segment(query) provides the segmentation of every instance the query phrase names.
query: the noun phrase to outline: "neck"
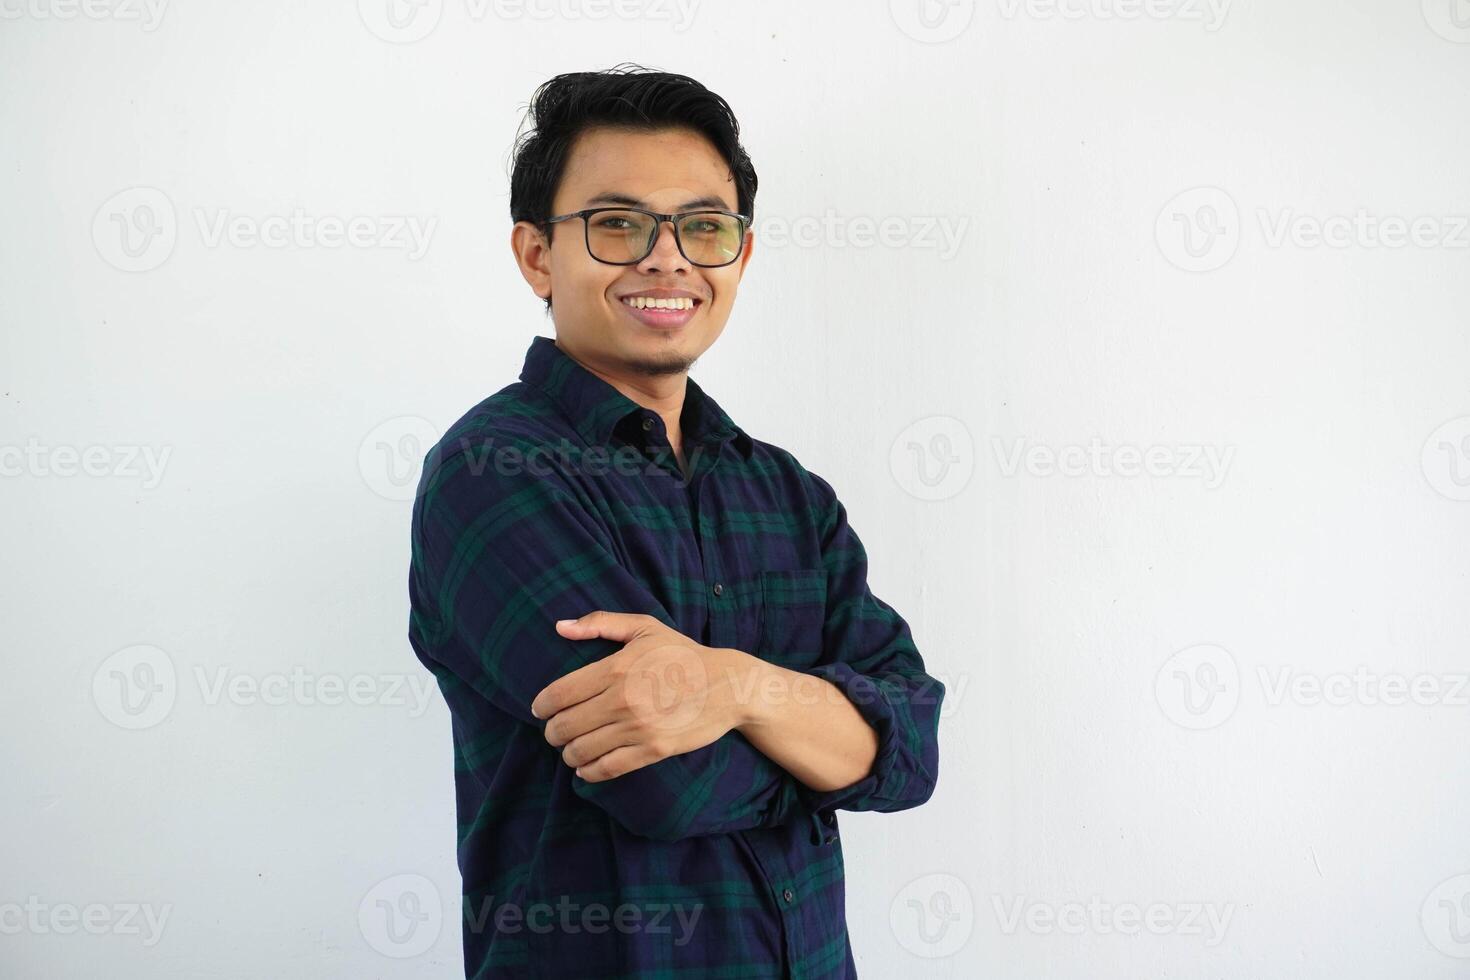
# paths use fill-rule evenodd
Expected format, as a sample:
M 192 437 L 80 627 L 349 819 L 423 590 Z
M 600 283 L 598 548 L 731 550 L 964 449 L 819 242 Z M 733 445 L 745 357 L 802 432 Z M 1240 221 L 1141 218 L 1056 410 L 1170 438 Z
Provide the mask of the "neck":
M 682 433 L 680 423 L 687 386 L 687 368 L 676 371 L 653 371 L 633 369 L 614 372 L 585 359 L 557 338 L 555 342 L 558 347 L 582 367 L 642 407 L 657 413 L 663 421 L 670 444 L 678 458 L 682 461 Z

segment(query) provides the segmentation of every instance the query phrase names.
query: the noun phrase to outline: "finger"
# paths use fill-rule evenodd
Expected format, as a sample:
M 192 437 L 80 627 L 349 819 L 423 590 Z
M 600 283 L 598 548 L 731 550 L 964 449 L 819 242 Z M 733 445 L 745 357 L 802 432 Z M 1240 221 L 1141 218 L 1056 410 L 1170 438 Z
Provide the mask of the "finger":
M 597 610 L 576 619 L 558 620 L 555 625 L 559 634 L 571 639 L 581 640 L 601 637 L 626 644 L 645 634 L 652 628 L 663 624 L 653 617 L 643 614 L 622 613 Z
M 549 718 L 543 732 L 546 741 L 554 747 L 564 746 L 580 736 L 613 723 L 623 720 L 617 710 L 617 704 L 609 692 L 604 691 L 598 695 L 558 711 Z
M 538 719 L 549 719 L 559 712 L 596 696 L 606 690 L 611 682 L 611 665 L 607 657 L 565 674 L 545 687 L 532 699 L 530 712 Z
M 589 782 L 601 782 L 644 767 L 660 760 L 664 757 L 649 743 L 616 748 L 595 760 L 577 767 L 575 771 L 577 776 Z
M 561 754 L 563 761 L 574 768 L 586 765 L 621 747 L 635 744 L 635 737 L 627 726 L 620 724 L 610 724 L 581 735 L 562 746 Z

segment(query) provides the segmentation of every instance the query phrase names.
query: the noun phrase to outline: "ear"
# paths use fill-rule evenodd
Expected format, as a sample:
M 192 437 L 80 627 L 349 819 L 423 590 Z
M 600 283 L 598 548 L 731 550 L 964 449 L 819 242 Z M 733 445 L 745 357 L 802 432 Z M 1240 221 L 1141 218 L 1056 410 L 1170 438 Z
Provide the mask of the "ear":
M 742 279 L 748 264 L 753 256 L 755 245 L 755 235 L 752 227 L 746 230 L 744 246 L 741 257 L 738 262 L 738 273 L 737 282 Z
M 550 297 L 552 288 L 551 261 L 551 245 L 539 227 L 527 221 L 519 221 L 512 228 L 511 247 L 521 273 L 536 295 L 543 300 Z

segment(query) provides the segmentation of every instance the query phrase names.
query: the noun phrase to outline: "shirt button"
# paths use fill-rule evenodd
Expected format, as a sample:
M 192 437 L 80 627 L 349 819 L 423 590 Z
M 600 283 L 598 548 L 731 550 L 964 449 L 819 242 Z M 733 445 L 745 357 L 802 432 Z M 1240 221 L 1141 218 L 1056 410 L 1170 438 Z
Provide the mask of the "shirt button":
M 642 424 L 643 431 L 650 431 L 653 427 L 654 424 L 652 418 L 644 417 Z
M 712 590 L 714 595 L 718 596 L 722 595 L 723 591 L 723 587 L 721 583 L 714 583 Z
M 786 888 L 782 894 L 784 900 L 789 903 L 793 900 L 794 894 L 791 888 Z

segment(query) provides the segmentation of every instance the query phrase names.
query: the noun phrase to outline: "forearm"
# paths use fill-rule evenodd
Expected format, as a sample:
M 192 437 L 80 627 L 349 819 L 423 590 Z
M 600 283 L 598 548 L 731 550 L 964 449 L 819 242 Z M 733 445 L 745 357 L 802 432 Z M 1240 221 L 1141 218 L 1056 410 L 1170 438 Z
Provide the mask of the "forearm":
M 842 691 L 823 678 L 788 669 L 735 650 L 733 670 L 740 675 L 734 683 L 742 693 L 737 728 L 753 746 L 813 791 L 824 792 L 844 788 L 865 778 L 870 772 L 878 747 L 877 734 Z

